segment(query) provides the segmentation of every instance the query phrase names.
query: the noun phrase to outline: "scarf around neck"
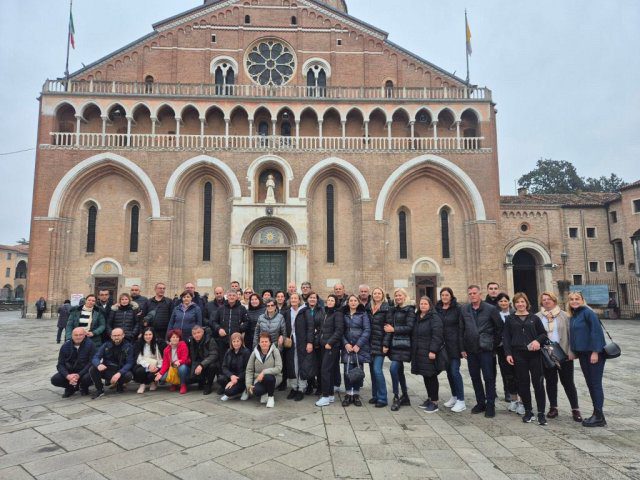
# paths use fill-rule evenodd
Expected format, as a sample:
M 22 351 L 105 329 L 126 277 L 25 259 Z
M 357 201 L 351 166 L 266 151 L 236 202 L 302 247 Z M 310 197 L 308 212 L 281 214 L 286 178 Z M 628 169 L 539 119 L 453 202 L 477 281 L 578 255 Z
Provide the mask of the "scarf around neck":
M 553 309 L 549 310 L 542 308 L 541 313 L 547 318 L 548 322 L 546 329 L 548 333 L 554 332 L 555 326 L 555 319 L 559 315 L 561 310 L 559 306 L 556 305 Z

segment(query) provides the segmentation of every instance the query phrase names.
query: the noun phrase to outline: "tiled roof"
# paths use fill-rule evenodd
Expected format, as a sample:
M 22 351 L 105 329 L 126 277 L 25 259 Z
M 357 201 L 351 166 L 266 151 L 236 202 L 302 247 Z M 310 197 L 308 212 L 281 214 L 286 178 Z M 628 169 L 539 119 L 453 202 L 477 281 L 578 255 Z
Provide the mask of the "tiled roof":
M 640 180 L 637 181 L 620 188 L 620 191 L 622 191 L 626 190 L 640 187 Z
M 616 192 L 612 193 L 604 193 L 582 192 L 581 193 L 565 194 L 530 194 L 515 196 L 501 196 L 500 201 L 501 205 L 542 205 L 566 207 L 576 207 L 603 206 L 610 202 L 620 198 L 620 194 Z
M 29 246 L 27 245 L 15 245 L 11 246 L 7 245 L 0 245 L 0 250 L 3 251 L 10 251 L 23 254 L 28 255 L 29 251 Z

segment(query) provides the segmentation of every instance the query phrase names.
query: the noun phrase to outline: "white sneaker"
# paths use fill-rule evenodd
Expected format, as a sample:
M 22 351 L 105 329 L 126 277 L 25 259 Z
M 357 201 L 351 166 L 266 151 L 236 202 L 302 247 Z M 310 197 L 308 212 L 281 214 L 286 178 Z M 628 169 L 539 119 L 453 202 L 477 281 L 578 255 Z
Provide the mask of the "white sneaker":
M 154 381 L 150 385 L 150 391 L 154 391 L 157 390 L 158 383 Z
M 457 400 L 453 407 L 452 406 L 451 411 L 455 413 L 459 413 L 465 411 L 467 407 L 464 400 Z
M 323 407 L 328 406 L 332 403 L 331 402 L 329 397 L 322 397 L 314 404 L 318 407 Z
M 266 404 L 268 400 L 268 396 L 269 395 L 265 394 L 261 396 L 260 401 L 261 404 Z
M 509 405 L 508 410 L 510 412 L 516 412 L 518 407 L 518 402 L 516 401 L 511 401 Z
M 266 404 L 266 408 L 274 408 L 275 404 L 275 400 L 273 396 L 269 396 Z
M 137 391 L 138 394 L 143 394 L 145 391 L 145 384 L 140 384 L 140 385 Z
M 220 399 L 221 401 L 225 402 L 229 400 L 229 397 L 227 395 L 223 395 Z
M 247 391 L 245 389 L 242 394 L 240 400 L 243 401 L 247 401 L 249 399 L 249 395 Z
M 452 396 L 448 401 L 444 403 L 444 406 L 448 408 L 452 408 L 456 403 L 457 402 L 457 398 L 456 396 Z
M 525 408 L 522 402 L 517 402 L 517 406 L 516 413 L 519 415 L 524 415 L 525 413 Z
M 335 397 L 333 396 L 329 396 L 328 398 L 330 403 L 334 403 L 335 401 Z

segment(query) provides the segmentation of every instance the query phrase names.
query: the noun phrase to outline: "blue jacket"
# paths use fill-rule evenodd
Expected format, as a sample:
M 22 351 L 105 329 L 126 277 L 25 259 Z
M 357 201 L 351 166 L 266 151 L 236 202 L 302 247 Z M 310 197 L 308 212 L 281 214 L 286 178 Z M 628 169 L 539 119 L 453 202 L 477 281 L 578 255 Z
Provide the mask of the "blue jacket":
M 124 340 L 121 344 L 116 346 L 112 341 L 105 342 L 93 357 L 92 364 L 97 367 L 98 365 L 103 364 L 108 367 L 115 368 L 123 375 L 131 371 L 135 362 L 134 347 L 128 340 Z
M 597 316 L 594 311 L 587 307 L 582 306 L 575 310 L 570 320 L 570 343 L 572 352 L 603 352 L 606 343 L 603 330 Z
M 72 373 L 78 373 L 81 377 L 88 373 L 91 363 L 96 351 L 96 346 L 92 340 L 86 337 L 76 350 L 72 340 L 67 340 L 62 346 L 59 353 L 57 368 L 58 372 L 64 377 Z
M 348 305 L 344 310 L 344 325 L 343 346 L 350 344 L 354 346 L 358 345 L 360 349 L 357 355 L 360 363 L 369 363 L 371 360 L 371 349 L 369 340 L 371 333 L 371 321 L 363 305 L 359 305 L 356 313 L 351 317 Z M 349 355 L 344 349 L 342 357 L 343 363 L 347 363 L 349 357 L 351 357 L 350 362 L 355 364 L 355 358 L 353 354 Z
M 173 329 L 180 329 L 182 332 L 182 337 L 185 342 L 191 337 L 192 329 L 195 325 L 203 326 L 202 310 L 199 306 L 192 302 L 185 311 L 182 304 L 176 306 L 173 311 L 167 328 L 167 332 Z

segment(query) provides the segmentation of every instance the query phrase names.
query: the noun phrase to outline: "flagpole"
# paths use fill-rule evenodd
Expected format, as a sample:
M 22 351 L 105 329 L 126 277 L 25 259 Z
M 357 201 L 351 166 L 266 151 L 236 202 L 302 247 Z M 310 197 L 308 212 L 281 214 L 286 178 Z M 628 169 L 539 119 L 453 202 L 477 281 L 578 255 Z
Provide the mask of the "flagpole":
M 72 8 L 73 0 L 70 0 L 70 6 L 69 13 L 70 11 L 68 26 L 67 44 L 66 59 L 65 73 L 66 83 L 65 85 L 68 90 L 69 80 L 69 58 L 70 54 L 71 34 L 71 22 Z
M 467 16 L 467 11 L 465 8 L 465 35 L 466 43 L 465 41 L 466 61 L 466 83 L 468 87 L 470 82 L 469 61 L 469 41 L 468 34 L 469 30 Z

